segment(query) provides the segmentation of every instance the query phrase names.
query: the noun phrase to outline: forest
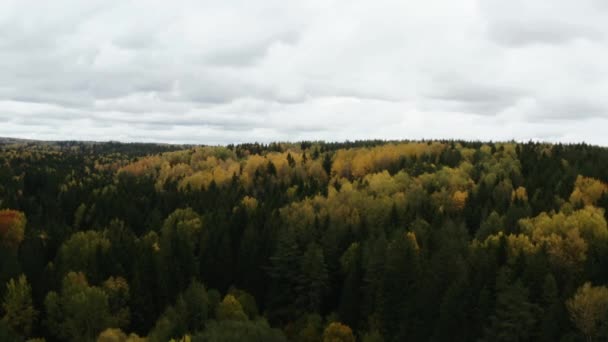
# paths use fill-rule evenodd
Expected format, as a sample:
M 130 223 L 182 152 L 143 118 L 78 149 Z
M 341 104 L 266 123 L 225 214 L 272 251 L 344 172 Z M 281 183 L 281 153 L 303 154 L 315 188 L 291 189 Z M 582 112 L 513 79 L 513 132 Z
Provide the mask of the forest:
M 211 146 L 39 141 L 0 140 L 0 341 L 200 342 L 205 341 L 391 342 L 398 341 L 608 341 L 608 148 L 583 144 L 456 141 L 359 141 L 336 143 L 319 141 Z

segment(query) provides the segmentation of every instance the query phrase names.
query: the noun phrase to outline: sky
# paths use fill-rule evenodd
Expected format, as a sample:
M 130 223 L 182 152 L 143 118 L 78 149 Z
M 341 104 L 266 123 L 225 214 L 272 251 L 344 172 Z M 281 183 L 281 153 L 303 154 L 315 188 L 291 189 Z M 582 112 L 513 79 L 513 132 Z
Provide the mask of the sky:
M 404 139 L 535 140 L 555 142 L 583 142 L 608 146 L 608 0 L 459 0 L 314 0 L 296 1 L 274 0 L 173 1 L 159 0 L 134 1 L 122 0 L 1 0 L 0 5 L 0 136 L 47 140 L 143 141 L 148 142 L 212 144 L 309 140 Z

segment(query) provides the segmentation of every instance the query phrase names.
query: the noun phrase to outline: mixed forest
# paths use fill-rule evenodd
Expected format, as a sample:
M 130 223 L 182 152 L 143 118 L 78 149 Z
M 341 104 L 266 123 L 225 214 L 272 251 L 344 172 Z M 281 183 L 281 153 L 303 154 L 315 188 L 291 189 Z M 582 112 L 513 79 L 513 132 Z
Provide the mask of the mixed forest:
M 420 341 L 600 341 L 608 338 L 608 149 L 584 144 L 504 143 L 453 141 L 362 141 L 338 143 L 314 142 L 201 146 L 68 142 L 6 141 L 0 142 L 0 341 L 160 341 L 302 341 L 363 342 Z

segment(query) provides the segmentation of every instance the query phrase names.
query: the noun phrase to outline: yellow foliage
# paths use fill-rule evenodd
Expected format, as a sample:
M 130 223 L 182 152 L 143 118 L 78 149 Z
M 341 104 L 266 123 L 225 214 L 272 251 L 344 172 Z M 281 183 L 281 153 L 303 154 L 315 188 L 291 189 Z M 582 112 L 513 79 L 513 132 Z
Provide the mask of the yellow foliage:
M 468 192 L 466 191 L 460 191 L 458 190 L 453 193 L 452 197 L 452 201 L 453 207 L 454 209 L 459 211 L 463 209 L 466 203 L 466 201 L 468 197 Z
M 256 198 L 248 196 L 246 196 L 242 199 L 241 203 L 242 201 L 243 206 L 249 210 L 254 210 L 257 208 L 258 204 L 258 202 Z
M 565 237 L 564 237 L 553 234 L 542 238 L 541 242 L 545 244 L 551 262 L 555 265 L 571 271 L 576 271 L 582 263 L 586 260 L 587 244 L 579 235 L 578 229 L 573 229 L 568 231 Z
M 512 201 L 518 200 L 521 201 L 526 202 L 528 201 L 528 197 L 526 188 L 521 186 L 516 189 L 512 191 Z
M 122 167 L 117 172 L 118 174 L 123 173 L 128 173 L 137 176 L 147 175 L 151 175 L 156 176 L 158 171 L 162 163 L 162 160 L 160 156 L 150 156 L 141 159 L 135 162 Z
M 505 236 L 507 247 L 507 263 L 513 264 L 521 254 L 528 255 L 538 252 L 539 246 L 532 242 L 528 236 L 521 234 L 514 235 L 514 234 L 505 235 L 502 231 L 497 234 L 488 236 L 485 241 L 481 242 L 477 240 L 473 240 L 472 247 L 475 248 L 486 248 L 490 247 L 495 248 L 499 245 L 500 239 Z
M 264 157 L 257 155 L 251 155 L 246 159 L 241 176 L 241 180 L 243 184 L 246 188 L 251 188 L 253 185 L 253 181 L 255 176 L 255 172 L 261 167 L 266 165 L 267 161 Z
M 596 243 L 608 240 L 608 227 L 602 209 L 589 206 L 583 209 L 575 211 L 571 213 L 562 213 L 552 214 L 542 213 L 536 217 L 527 219 L 520 220 L 520 226 L 525 233 L 532 237 L 532 241 L 540 241 L 544 237 L 552 234 L 556 234 L 565 237 L 570 230 L 577 229 L 581 236 L 589 243 Z
M 585 205 L 592 205 L 596 203 L 601 197 L 604 193 L 608 192 L 608 185 L 603 183 L 597 179 L 591 178 L 586 177 L 579 175 L 576 180 L 575 184 L 574 189 L 570 197 L 570 203 L 577 203 L 581 202 Z
M 97 338 L 97 342 L 145 342 L 146 339 L 138 336 L 137 334 L 133 333 L 127 336 L 122 330 L 115 328 L 109 328 L 100 333 L 99 337 Z
M 589 342 L 600 333 L 602 328 L 606 323 L 606 313 L 608 309 L 608 288 L 601 286 L 594 287 L 588 282 L 578 288 L 578 289 L 572 298 L 566 301 L 566 306 L 570 314 L 571 319 L 577 327 L 586 337 Z
M 341 323 L 337 322 L 333 322 L 328 325 L 323 334 L 323 342 L 354 342 L 355 338 L 352 331 L 350 327 Z
M 392 194 L 396 192 L 398 188 L 394 178 L 385 170 L 379 173 L 372 174 L 366 175 L 364 179 L 368 184 L 367 189 L 371 194 L 376 195 L 388 195 Z

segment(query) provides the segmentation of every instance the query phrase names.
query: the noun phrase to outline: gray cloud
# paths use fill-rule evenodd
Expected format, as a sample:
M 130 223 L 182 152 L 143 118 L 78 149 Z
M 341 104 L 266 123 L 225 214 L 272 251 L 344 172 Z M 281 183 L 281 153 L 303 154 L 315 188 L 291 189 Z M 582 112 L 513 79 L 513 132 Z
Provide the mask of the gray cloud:
M 535 1 L 515 0 L 511 1 L 488 0 L 480 2 L 487 21 L 488 32 L 491 38 L 501 44 L 517 46 L 524 46 L 530 44 L 566 44 L 575 40 L 580 39 L 602 42 L 606 37 L 605 25 L 602 21 L 608 20 L 608 13 L 606 5 L 602 2 L 595 0 L 583 0 L 574 2 L 565 0 L 547 1 Z
M 0 8 L 0 135 L 47 139 L 117 140 L 204 143 L 313 139 L 339 140 L 369 138 L 428 138 L 584 140 L 608 146 L 608 139 L 602 130 L 608 122 L 608 70 L 604 65 L 607 57 L 608 5 L 602 0 L 546 0 L 532 1 L 468 0 L 457 2 L 380 0 L 376 1 L 314 0 L 296 3 L 278 0 L 213 2 L 188 0 L 178 3 L 156 0 L 141 2 L 61 0 L 46 4 L 31 0 L 1 2 Z

